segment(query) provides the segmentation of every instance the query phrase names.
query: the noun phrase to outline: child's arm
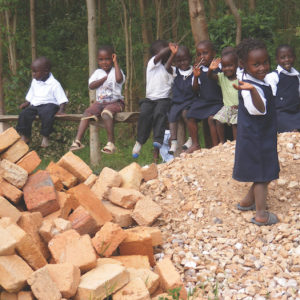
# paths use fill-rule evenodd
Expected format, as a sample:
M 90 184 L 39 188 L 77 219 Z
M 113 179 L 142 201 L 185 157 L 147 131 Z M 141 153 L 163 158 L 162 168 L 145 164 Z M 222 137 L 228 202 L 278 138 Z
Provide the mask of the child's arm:
M 165 65 L 165 69 L 169 72 L 167 73 L 173 74 L 173 71 L 171 66 L 175 56 L 176 56 L 176 54 L 178 50 L 178 45 L 174 43 L 169 43 L 169 47 L 171 51 L 171 54 L 168 60 Z
M 239 81 L 239 85 L 233 84 L 233 87 L 238 90 L 249 90 L 251 95 L 252 101 L 253 104 L 258 111 L 262 113 L 265 113 L 265 104 L 261 98 L 261 97 L 257 90 L 252 84 L 241 81 Z
M 219 65 L 221 60 L 220 58 L 215 58 L 217 59 L 213 59 L 210 65 L 207 73 L 208 77 L 216 81 L 218 81 L 218 77 L 217 74 L 213 73 L 214 72 L 212 71 L 217 69 Z
M 195 67 L 194 65 L 193 71 L 194 77 L 193 84 L 192 88 L 194 92 L 198 92 L 200 87 L 199 84 L 198 79 L 201 73 L 200 67 L 196 65 Z
M 170 48 L 168 47 L 170 46 L 166 47 L 160 50 L 157 55 L 156 55 L 154 59 L 154 63 L 155 65 L 160 61 L 161 61 L 163 57 L 169 53 L 170 53 Z
M 107 76 L 106 76 L 98 80 L 96 80 L 94 81 L 89 84 L 89 89 L 93 90 L 98 88 L 99 87 L 107 80 Z
M 115 74 L 116 82 L 120 84 L 121 83 L 123 82 L 123 76 L 117 61 L 117 56 L 114 52 L 114 54 L 112 54 L 112 59 L 114 64 L 115 70 Z
M 23 109 L 30 105 L 30 102 L 28 101 L 26 101 L 20 105 L 19 108 L 19 109 Z
M 59 109 L 57 113 L 55 114 L 58 115 L 64 115 L 65 113 L 66 102 L 64 103 L 63 103 L 59 105 Z

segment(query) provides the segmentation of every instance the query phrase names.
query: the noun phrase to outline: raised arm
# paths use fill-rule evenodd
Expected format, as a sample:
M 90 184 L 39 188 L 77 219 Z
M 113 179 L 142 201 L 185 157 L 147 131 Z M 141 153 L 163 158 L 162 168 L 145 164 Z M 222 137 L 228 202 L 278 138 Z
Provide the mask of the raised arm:
M 200 87 L 199 84 L 198 79 L 201 73 L 201 70 L 199 65 L 194 65 L 193 70 L 194 79 L 192 88 L 194 92 L 198 92 Z
M 123 79 L 123 76 L 117 61 L 117 55 L 114 53 L 112 56 L 113 61 L 115 69 L 115 74 L 116 82 L 118 83 L 122 83 Z
M 156 64 L 160 61 L 161 61 L 163 57 L 169 53 L 170 53 L 171 49 L 170 51 L 169 45 L 168 47 L 166 47 L 160 50 L 156 55 L 154 59 L 154 64 Z
M 217 59 L 213 59 L 210 65 L 207 73 L 208 77 L 216 81 L 218 81 L 218 77 L 217 74 L 213 73 L 213 71 L 217 69 L 219 65 L 221 60 L 220 58 L 215 58 Z
M 173 73 L 172 68 L 172 63 L 177 53 L 178 49 L 178 45 L 174 43 L 169 43 L 169 47 L 171 51 L 171 54 L 168 60 L 165 65 L 166 71 L 167 69 L 168 73 L 172 74 Z
M 251 84 L 246 82 L 240 81 L 239 80 L 239 85 L 233 84 L 233 87 L 238 90 L 249 90 L 251 95 L 252 101 L 252 102 L 255 107 L 259 112 L 264 113 L 265 111 L 265 105 L 260 95 L 255 87 Z
M 93 90 L 98 88 L 99 87 L 106 81 L 107 77 L 108 76 L 106 76 L 98 80 L 96 80 L 94 81 L 89 84 L 89 89 Z

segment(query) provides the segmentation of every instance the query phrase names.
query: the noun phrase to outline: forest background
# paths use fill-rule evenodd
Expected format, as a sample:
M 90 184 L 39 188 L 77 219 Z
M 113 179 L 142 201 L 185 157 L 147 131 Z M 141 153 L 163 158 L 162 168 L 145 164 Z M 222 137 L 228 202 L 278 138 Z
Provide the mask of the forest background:
M 96 28 L 96 45 L 110 44 L 114 46 L 120 65 L 128 78 L 125 87 L 126 111 L 138 111 L 138 100 L 144 97 L 145 89 L 145 69 L 149 54 L 148 49 L 151 42 L 157 39 L 164 39 L 186 45 L 195 56 L 195 44 L 201 37 L 210 38 L 215 45 L 218 55 L 225 46 L 235 46 L 239 40 L 248 37 L 260 38 L 266 42 L 271 58 L 272 69 L 276 68 L 275 49 L 279 44 L 288 43 L 295 47 L 298 58 L 294 67 L 300 69 L 300 0 L 144 0 L 33 0 L 0 0 L 0 113 L 19 114 L 18 106 L 23 102 L 31 81 L 30 67 L 33 56 L 47 56 L 52 62 L 52 72 L 61 83 L 70 101 L 67 107 L 67 113 L 82 113 L 89 104 L 89 96 L 87 84 L 89 75 L 87 2 L 95 1 Z M 67 151 L 76 133 L 78 123 L 66 122 L 56 122 L 51 147 L 45 150 L 38 148 L 40 141 L 38 130 L 39 124 L 36 122 L 30 147 L 38 151 L 46 165 L 51 159 L 56 160 Z M 117 124 L 116 129 L 116 138 L 119 151 L 113 156 L 103 155 L 101 162 L 93 169 L 98 172 L 104 166 L 120 169 L 131 162 L 131 150 L 135 140 L 136 127 L 128 124 Z M 151 141 L 143 149 L 141 157 L 137 160 L 141 165 L 152 162 Z M 89 163 L 89 146 L 77 153 Z M 100 138 L 102 146 L 106 143 L 105 133 L 101 129 Z M 88 133 L 83 142 L 88 145 Z M 34 44 L 31 38 L 35 37 Z

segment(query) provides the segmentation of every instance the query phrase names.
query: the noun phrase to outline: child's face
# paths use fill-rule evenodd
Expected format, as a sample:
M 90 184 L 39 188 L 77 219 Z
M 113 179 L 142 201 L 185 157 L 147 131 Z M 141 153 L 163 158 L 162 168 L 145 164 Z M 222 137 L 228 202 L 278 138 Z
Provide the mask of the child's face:
M 270 68 L 269 57 L 268 53 L 267 53 L 266 49 L 254 49 L 248 53 L 248 57 L 246 62 L 243 63 L 246 72 L 255 78 L 259 80 L 263 81 Z
M 49 76 L 49 70 L 43 65 L 39 63 L 33 63 L 31 66 L 32 73 L 32 77 L 38 81 L 45 81 Z
M 190 67 L 191 62 L 191 58 L 188 54 L 184 52 L 181 52 L 176 55 L 176 64 L 178 68 L 184 71 L 188 70 Z
M 196 62 L 197 64 L 201 62 L 201 65 L 207 66 L 208 68 L 215 55 L 215 51 L 208 45 L 204 44 L 199 44 L 196 49 L 196 53 L 197 57 L 196 58 Z
M 235 59 L 233 55 L 226 55 L 222 57 L 221 61 L 222 67 L 222 71 L 227 78 L 231 79 L 235 79 L 236 77 L 236 71 L 238 66 L 237 63 L 237 59 Z
M 97 56 L 98 64 L 99 68 L 103 69 L 104 71 L 108 73 L 111 69 L 113 65 L 112 55 L 113 54 L 109 52 L 104 50 L 100 50 L 98 53 L 98 58 Z
M 293 66 L 295 59 L 295 57 L 291 49 L 286 47 L 279 49 L 276 59 L 278 64 L 284 69 L 290 72 L 290 71 Z

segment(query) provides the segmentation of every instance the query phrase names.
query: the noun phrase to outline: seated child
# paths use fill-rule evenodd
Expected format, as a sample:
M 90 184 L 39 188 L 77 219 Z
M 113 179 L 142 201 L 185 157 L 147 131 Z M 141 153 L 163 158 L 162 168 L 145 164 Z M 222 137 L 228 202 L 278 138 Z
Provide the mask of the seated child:
M 171 64 L 175 56 L 176 66 L 174 73 L 175 79 L 172 88 L 172 96 L 171 107 L 168 116 L 171 135 L 170 139 L 171 141 L 171 146 L 169 152 L 170 154 L 174 154 L 177 149 L 177 123 L 181 116 L 187 125 L 187 120 L 186 115 L 188 110 L 195 99 L 196 95 L 192 88 L 193 69 L 191 65 L 191 56 L 189 51 L 187 47 L 183 46 L 178 46 L 174 44 L 169 44 L 172 53 L 166 65 L 166 69 L 169 71 L 172 71 Z
M 90 119 L 98 120 L 98 118 L 102 117 L 107 134 L 108 141 L 105 147 L 101 151 L 107 154 L 113 154 L 116 150 L 114 143 L 114 123 L 113 118 L 115 114 L 124 110 L 125 105 L 121 94 L 123 85 L 125 81 L 125 76 L 119 66 L 117 61 L 117 57 L 112 46 L 101 46 L 98 51 L 98 64 L 99 68 L 93 73 L 89 79 L 89 88 L 93 90 L 96 89 L 96 101 L 89 106 L 85 111 L 79 125 L 76 137 L 71 146 L 70 151 L 75 151 L 83 148 L 85 146 L 81 144 L 81 140 L 87 128 L 88 128 Z
M 216 127 L 219 141 L 222 143 L 225 143 L 225 139 L 224 124 L 232 125 L 233 136 L 236 140 L 237 128 L 238 99 L 238 94 L 237 90 L 233 87 L 232 83 L 238 85 L 237 73 L 238 61 L 238 57 L 234 51 L 231 52 L 227 52 L 222 55 L 221 59 L 214 59 L 210 65 L 208 72 L 208 76 L 212 79 L 216 80 L 220 86 L 222 91 L 223 99 L 224 106 L 218 111 L 214 117 L 216 121 Z M 213 73 L 213 70 L 217 69 L 221 60 L 222 67 L 222 72 L 217 74 Z
M 300 79 L 299 72 L 292 67 L 295 61 L 295 56 L 294 49 L 288 45 L 280 45 L 276 51 L 276 58 L 278 65 L 275 71 L 272 72 L 266 76 L 266 81 L 271 85 L 273 94 L 275 97 L 275 101 L 277 117 L 278 132 L 285 132 L 297 130 L 300 130 Z
M 197 121 L 208 119 L 208 123 L 213 146 L 216 146 L 219 142 L 216 129 L 216 122 L 213 118 L 216 113 L 223 107 L 222 97 L 222 93 L 220 88 L 215 80 L 211 79 L 207 76 L 208 69 L 215 55 L 214 47 L 211 41 L 200 41 L 196 48 L 196 53 L 197 57 L 193 72 L 194 73 L 193 88 L 195 92 L 199 93 L 199 97 L 193 102 L 187 114 L 189 132 L 192 139 L 192 145 L 187 149 L 186 153 L 191 153 L 196 150 L 200 149 L 198 138 L 198 134 Z M 221 70 L 218 68 L 212 72 L 218 74 Z
M 41 135 L 43 136 L 41 146 L 45 148 L 49 145 L 49 136 L 53 130 L 54 116 L 60 114 L 64 114 L 65 106 L 68 100 L 59 82 L 54 77 L 51 72 L 51 61 L 45 57 L 39 57 L 33 62 L 31 66 L 33 79 L 29 90 L 26 96 L 26 102 L 20 105 L 21 112 L 19 116 L 16 129 L 21 135 L 22 140 L 28 143 L 31 137 L 32 123 L 35 119 L 37 114 L 40 118 L 41 122 Z
M 137 131 L 137 139 L 132 151 L 133 158 L 138 158 L 142 145 L 145 144 L 150 135 L 152 129 L 153 127 L 153 145 L 155 149 L 159 149 L 162 145 L 164 137 L 165 127 L 167 119 L 167 112 L 169 111 L 171 86 L 173 79 L 172 70 L 170 73 L 166 70 L 164 65 L 167 61 L 170 55 L 170 49 L 168 43 L 162 40 L 157 40 L 151 45 L 150 50 L 152 57 L 148 63 L 146 73 L 146 98 L 141 100 L 140 101 L 140 112 Z

